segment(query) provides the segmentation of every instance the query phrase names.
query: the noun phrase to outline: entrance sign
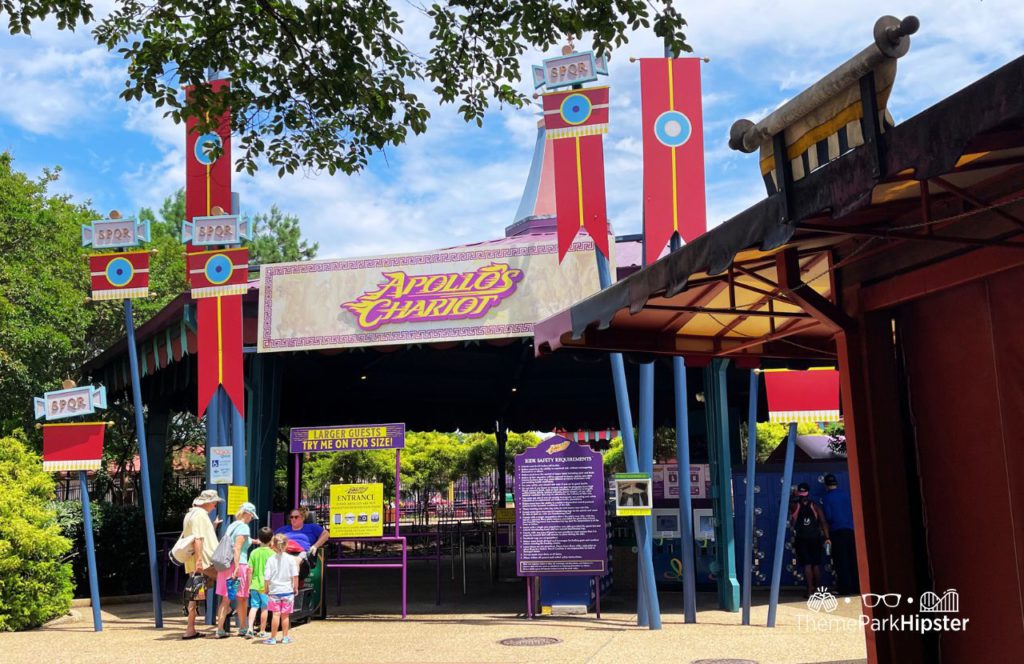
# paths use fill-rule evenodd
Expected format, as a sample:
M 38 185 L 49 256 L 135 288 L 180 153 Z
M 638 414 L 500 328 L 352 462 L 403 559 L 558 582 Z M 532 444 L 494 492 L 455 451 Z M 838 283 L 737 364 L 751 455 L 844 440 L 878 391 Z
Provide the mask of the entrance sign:
M 375 537 L 383 537 L 383 483 L 373 484 L 335 484 L 330 486 L 330 517 L 329 530 L 331 538 Z
M 607 572 L 607 536 L 604 491 L 603 458 L 599 452 L 559 436 L 555 436 L 515 457 L 516 568 L 518 576 L 553 575 L 602 575 Z
M 231 484 L 233 477 L 233 448 L 229 446 L 210 447 L 211 458 L 210 465 L 210 484 Z
M 535 323 L 598 291 L 599 284 L 591 237 L 581 237 L 571 245 L 562 266 L 558 265 L 556 244 L 552 241 L 535 242 L 510 240 L 425 253 L 261 265 L 258 352 L 269 352 L 391 344 L 531 336 Z
M 650 516 L 652 512 L 652 483 L 650 473 L 617 473 L 614 479 L 616 490 L 616 516 Z
M 295 454 L 307 452 L 330 452 L 393 449 L 404 448 L 405 436 L 405 423 L 393 423 L 392 424 L 348 425 L 321 427 L 291 428 L 290 433 L 290 451 Z

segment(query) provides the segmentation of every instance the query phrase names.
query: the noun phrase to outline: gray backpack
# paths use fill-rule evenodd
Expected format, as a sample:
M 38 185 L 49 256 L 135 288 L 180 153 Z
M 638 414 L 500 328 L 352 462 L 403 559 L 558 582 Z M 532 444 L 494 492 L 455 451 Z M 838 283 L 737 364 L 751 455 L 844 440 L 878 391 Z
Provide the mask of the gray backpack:
M 215 569 L 219 571 L 226 571 L 230 569 L 234 561 L 234 538 L 230 536 L 230 528 L 229 531 L 220 541 L 211 558 L 212 563 Z

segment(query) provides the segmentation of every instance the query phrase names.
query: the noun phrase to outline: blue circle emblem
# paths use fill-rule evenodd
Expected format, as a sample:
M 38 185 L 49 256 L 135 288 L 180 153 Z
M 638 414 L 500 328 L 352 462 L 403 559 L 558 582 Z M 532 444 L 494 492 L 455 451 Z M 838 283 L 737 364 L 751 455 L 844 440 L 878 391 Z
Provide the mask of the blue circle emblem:
M 196 141 L 194 148 L 194 155 L 196 160 L 201 164 L 205 166 L 211 165 L 217 160 L 211 156 L 212 149 L 222 147 L 222 139 L 217 133 L 208 133 L 200 136 Z
M 663 144 L 669 147 L 680 147 L 688 141 L 692 132 L 692 126 L 687 116 L 678 111 L 672 110 L 660 114 L 653 125 L 656 138 Z
M 105 275 L 109 283 L 114 286 L 120 288 L 125 286 L 130 282 L 134 275 L 134 269 L 130 261 L 123 257 L 119 257 L 110 261 L 107 265 Z
M 229 258 L 222 254 L 215 254 L 207 260 L 204 269 L 204 273 L 207 279 L 211 284 L 218 285 L 222 284 L 228 281 L 232 275 L 234 266 Z
M 593 109 L 590 101 L 585 95 L 577 93 L 567 96 L 563 101 L 560 107 L 560 115 L 565 122 L 571 125 L 578 125 L 584 122 L 591 116 Z

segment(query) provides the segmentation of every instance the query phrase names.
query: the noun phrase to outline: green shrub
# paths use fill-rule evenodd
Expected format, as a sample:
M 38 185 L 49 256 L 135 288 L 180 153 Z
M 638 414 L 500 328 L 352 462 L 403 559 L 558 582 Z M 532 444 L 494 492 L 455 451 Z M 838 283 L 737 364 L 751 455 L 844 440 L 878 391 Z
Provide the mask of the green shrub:
M 142 508 L 138 506 L 91 502 L 99 591 L 101 596 L 115 596 L 150 592 L 150 588 L 147 547 L 145 537 L 145 523 Z M 58 523 L 62 532 L 73 544 L 72 565 L 77 597 L 87 597 L 89 593 L 83 523 L 82 505 L 80 501 L 54 502 Z
M 16 631 L 34 628 L 53 618 L 67 613 L 72 596 L 72 569 L 63 559 L 71 547 L 71 542 L 60 534 L 54 511 L 48 502 L 53 498 L 54 482 L 49 473 L 43 471 L 40 457 L 29 450 L 22 439 L 8 437 L 0 439 L 0 631 Z

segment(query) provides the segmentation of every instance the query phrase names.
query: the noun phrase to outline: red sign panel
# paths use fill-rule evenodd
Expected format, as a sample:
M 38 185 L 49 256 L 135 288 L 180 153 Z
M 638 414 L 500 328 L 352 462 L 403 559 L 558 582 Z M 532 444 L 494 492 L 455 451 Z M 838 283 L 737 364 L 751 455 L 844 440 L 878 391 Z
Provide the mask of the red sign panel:
M 150 252 L 144 250 L 140 251 L 121 252 L 90 255 L 89 264 L 91 277 L 92 299 L 97 300 L 125 299 L 129 298 L 148 297 L 149 269 Z
M 248 287 L 248 248 L 231 248 L 191 253 L 187 257 L 187 268 L 192 289 L 191 296 L 195 299 L 247 293 Z
M 43 425 L 43 470 L 52 471 L 96 470 L 101 469 L 105 422 L 65 423 Z

